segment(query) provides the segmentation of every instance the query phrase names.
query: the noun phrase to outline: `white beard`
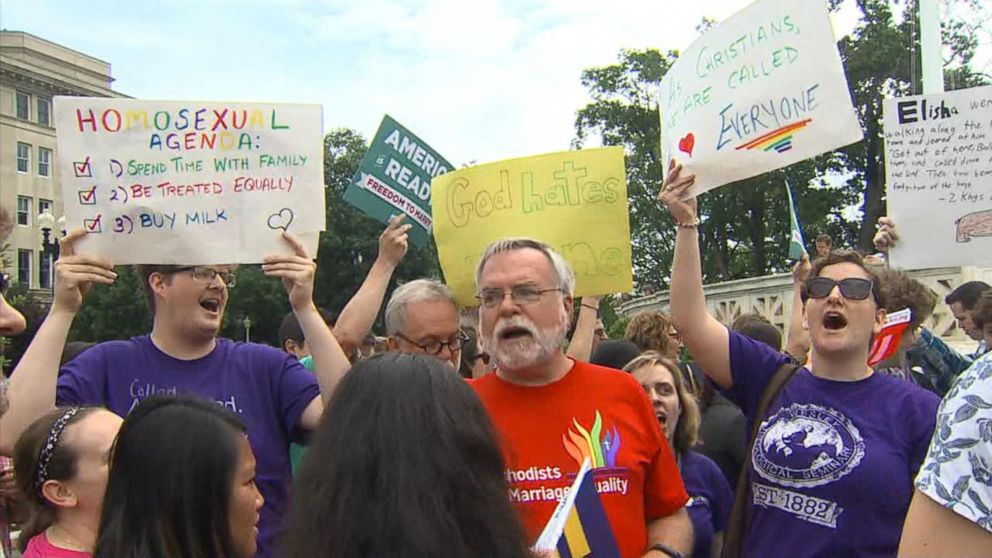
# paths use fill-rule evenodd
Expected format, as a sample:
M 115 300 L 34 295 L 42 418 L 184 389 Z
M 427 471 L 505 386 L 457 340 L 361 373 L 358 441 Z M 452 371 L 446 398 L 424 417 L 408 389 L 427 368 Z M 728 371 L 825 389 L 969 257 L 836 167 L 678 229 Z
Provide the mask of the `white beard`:
M 567 333 L 566 319 L 560 319 L 558 325 L 551 329 L 542 331 L 529 319 L 519 314 L 508 318 L 498 320 L 493 329 L 492 335 L 483 339 L 484 350 L 490 355 L 501 370 L 510 371 L 533 367 L 550 360 L 555 353 L 560 351 Z M 524 337 L 511 341 L 500 341 L 501 333 L 510 327 L 527 329 L 531 337 Z

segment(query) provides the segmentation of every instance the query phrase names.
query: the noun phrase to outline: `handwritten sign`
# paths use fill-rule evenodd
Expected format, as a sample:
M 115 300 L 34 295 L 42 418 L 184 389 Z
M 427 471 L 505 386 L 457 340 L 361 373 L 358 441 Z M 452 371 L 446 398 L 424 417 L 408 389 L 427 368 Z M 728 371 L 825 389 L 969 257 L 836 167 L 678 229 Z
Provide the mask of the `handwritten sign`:
M 850 95 L 824 0 L 759 0 L 715 27 L 685 50 L 663 79 L 661 89 L 662 149 L 667 163 L 674 157 L 696 176 L 694 194 L 777 169 L 863 139 Z
M 104 255 L 118 264 L 205 264 L 261 262 L 265 255 L 290 251 L 280 234 L 284 229 L 299 236 L 315 257 L 319 234 L 325 227 L 322 145 L 322 114 L 320 105 L 293 105 L 156 101 L 56 96 L 54 103 L 58 153 L 66 218 L 69 228 L 83 227 L 89 232 L 78 247 L 83 252 Z
M 513 236 L 532 237 L 548 243 L 562 254 L 576 272 L 576 296 L 626 292 L 632 289 L 631 246 L 623 148 L 612 147 L 556 153 L 492 163 L 443 174 L 433 180 L 431 203 L 435 220 L 434 233 L 445 281 L 453 290 L 459 305 L 475 305 L 475 268 L 485 249 L 493 240 Z
M 409 215 L 407 222 L 414 226 L 410 231 L 410 240 L 420 246 L 426 245 L 432 229 L 430 198 L 431 181 L 434 177 L 452 170 L 452 165 L 416 136 L 386 114 L 369 149 L 361 163 L 344 195 L 345 200 L 380 222 L 387 223 L 392 216 L 400 212 Z
M 899 226 L 901 240 L 890 254 L 892 264 L 905 268 L 917 268 L 966 265 L 992 266 L 992 85 L 938 94 L 886 99 L 883 105 L 885 140 L 887 211 Z

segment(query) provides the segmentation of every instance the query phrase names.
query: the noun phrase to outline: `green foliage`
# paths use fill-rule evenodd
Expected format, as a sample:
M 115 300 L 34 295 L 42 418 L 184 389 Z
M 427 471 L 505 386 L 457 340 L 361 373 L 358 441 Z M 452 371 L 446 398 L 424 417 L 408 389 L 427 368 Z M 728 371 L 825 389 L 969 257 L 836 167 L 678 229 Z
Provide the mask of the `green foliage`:
M 841 39 L 839 47 L 857 112 L 865 134 L 864 140 L 838 151 L 840 162 L 848 177 L 844 188 L 859 196 L 861 219 L 849 240 L 858 248 L 870 251 L 877 218 L 885 213 L 884 193 L 885 187 L 884 149 L 882 123 L 882 102 L 885 97 L 922 93 L 918 79 L 914 85 L 914 78 L 922 74 L 920 56 L 912 57 L 912 51 L 919 51 L 919 23 L 914 5 L 902 11 L 901 21 L 896 19 L 890 0 L 860 0 L 857 4 L 862 16 L 853 33 Z M 943 44 L 950 48 L 952 58 L 945 67 L 945 84 L 948 90 L 982 85 L 986 78 L 971 71 L 970 64 L 977 44 L 967 22 L 960 19 L 942 20 Z
M 290 309 L 288 298 L 284 288 L 279 280 L 266 277 L 258 266 L 241 266 L 237 272 L 237 285 L 229 290 L 230 295 L 220 335 L 234 340 L 245 340 L 246 329 L 244 325 L 245 318 L 250 319 L 250 341 L 279 346 L 278 329 L 284 316 Z
M 151 328 L 151 315 L 141 283 L 133 266 L 118 266 L 115 271 L 119 274 L 113 286 L 94 285 L 86 296 L 82 308 L 74 321 L 69 337 L 69 341 L 86 341 L 91 342 L 127 338 L 148 333 Z

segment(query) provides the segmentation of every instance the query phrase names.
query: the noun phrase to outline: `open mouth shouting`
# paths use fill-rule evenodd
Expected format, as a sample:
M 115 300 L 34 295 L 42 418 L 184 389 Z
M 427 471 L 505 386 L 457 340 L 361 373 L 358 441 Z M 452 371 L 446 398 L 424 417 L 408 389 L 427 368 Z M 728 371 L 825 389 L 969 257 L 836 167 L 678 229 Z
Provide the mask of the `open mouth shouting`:
M 514 317 L 504 320 L 497 324 L 494 333 L 495 338 L 501 343 L 504 342 L 516 343 L 536 340 L 538 333 L 535 328 L 519 315 Z
M 667 427 L 668 416 L 666 411 L 662 408 L 656 408 L 655 413 L 657 418 L 662 427 Z
M 839 312 L 833 311 L 828 311 L 823 314 L 822 324 L 825 330 L 840 330 L 845 328 L 848 324 L 847 318 Z
M 201 307 L 207 311 L 213 314 L 218 314 L 221 307 L 221 299 L 218 297 L 209 296 L 204 298 L 199 301 Z

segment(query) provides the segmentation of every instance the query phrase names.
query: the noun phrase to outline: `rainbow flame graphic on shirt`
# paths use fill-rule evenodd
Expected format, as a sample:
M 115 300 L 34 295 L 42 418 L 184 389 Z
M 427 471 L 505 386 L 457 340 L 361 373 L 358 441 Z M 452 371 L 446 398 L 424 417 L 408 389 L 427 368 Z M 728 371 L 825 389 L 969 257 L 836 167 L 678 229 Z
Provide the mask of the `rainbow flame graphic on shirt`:
M 616 459 L 621 443 L 619 432 L 615 426 L 611 430 L 603 431 L 603 421 L 600 413 L 597 409 L 592 427 L 587 429 L 574 417 L 572 421 L 574 428 L 570 428 L 562 436 L 562 441 L 566 450 L 580 468 L 587 457 L 590 461 L 592 468 L 616 467 Z
M 744 149 L 749 150 L 759 149 L 763 151 L 774 151 L 778 153 L 782 153 L 791 150 L 794 132 L 800 130 L 808 125 L 812 121 L 812 117 L 787 125 L 756 138 L 736 147 L 736 150 Z

